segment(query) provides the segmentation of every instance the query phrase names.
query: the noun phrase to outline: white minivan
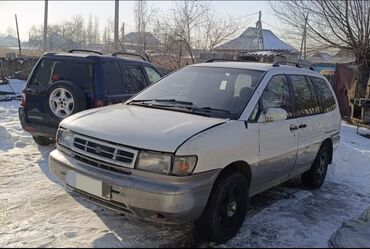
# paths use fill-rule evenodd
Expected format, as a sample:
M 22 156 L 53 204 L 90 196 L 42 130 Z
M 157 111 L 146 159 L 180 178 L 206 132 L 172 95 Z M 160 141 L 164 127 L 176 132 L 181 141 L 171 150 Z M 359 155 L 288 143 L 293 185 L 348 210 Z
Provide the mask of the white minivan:
M 165 223 L 178 223 L 194 221 L 200 234 L 207 239 L 217 242 L 224 242 L 236 235 L 244 220 L 250 197 L 300 174 L 304 186 L 314 189 L 320 188 L 324 181 L 328 166 L 332 161 L 333 153 L 339 143 L 341 119 L 337 101 L 330 85 L 324 77 L 309 69 L 273 64 L 238 62 L 212 62 L 188 66 L 165 77 L 153 84 L 125 103 L 81 112 L 66 119 L 60 124 L 57 136 L 57 148 L 49 156 L 49 169 L 69 187 L 89 197 L 97 203 L 120 212 L 153 221 Z

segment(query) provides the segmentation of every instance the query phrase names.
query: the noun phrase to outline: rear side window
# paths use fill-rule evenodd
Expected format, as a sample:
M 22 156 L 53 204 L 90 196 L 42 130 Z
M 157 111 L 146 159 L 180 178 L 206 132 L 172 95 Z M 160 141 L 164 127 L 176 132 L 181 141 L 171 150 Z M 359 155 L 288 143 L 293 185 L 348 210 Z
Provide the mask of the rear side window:
M 121 70 L 119 64 L 116 62 L 104 62 L 103 65 L 104 77 L 103 75 L 106 94 L 111 95 L 119 94 L 123 94 L 125 91 L 124 83 L 123 82 Z
M 92 89 L 93 81 L 93 65 L 91 64 L 74 62 L 72 61 L 62 61 L 64 60 L 57 61 L 47 60 L 43 59 L 38 65 L 30 82 L 30 86 L 43 86 L 47 87 L 57 81 L 61 80 L 65 80 L 70 81 L 80 86 L 84 90 L 88 90 Z
M 290 75 L 290 76 L 294 91 L 295 99 L 297 107 L 297 115 L 300 116 L 305 116 L 314 114 L 320 112 L 320 109 L 315 97 L 311 91 L 307 80 L 305 76 L 303 75 Z
M 269 82 L 262 94 L 261 99 L 262 108 L 266 109 L 269 108 L 281 108 L 287 111 L 289 117 L 293 116 L 292 115 L 292 105 L 289 87 L 287 80 L 285 76 L 286 75 L 275 75 Z
M 127 83 L 128 91 L 131 93 L 135 93 L 140 91 L 147 86 L 145 76 L 140 66 L 131 66 L 123 65 L 124 68 L 127 76 Z
M 330 88 L 325 80 L 320 78 L 315 77 L 311 77 L 311 79 L 315 88 L 323 110 L 325 112 L 329 112 L 335 109 L 336 105 L 335 98 Z
M 157 82 L 161 77 L 161 76 L 157 71 L 150 67 L 144 67 L 149 79 L 151 83 Z

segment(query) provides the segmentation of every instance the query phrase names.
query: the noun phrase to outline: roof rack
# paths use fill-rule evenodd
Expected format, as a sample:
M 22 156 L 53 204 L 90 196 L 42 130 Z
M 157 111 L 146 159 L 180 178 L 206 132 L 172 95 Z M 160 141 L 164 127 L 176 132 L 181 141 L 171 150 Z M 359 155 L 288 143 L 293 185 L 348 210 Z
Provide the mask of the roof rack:
M 91 50 L 79 49 L 71 49 L 73 50 L 69 50 L 68 53 L 79 52 L 84 52 L 95 53 L 101 55 L 102 55 L 102 53 L 95 51 Z
M 212 59 L 208 59 L 202 62 L 204 63 L 208 63 L 218 61 L 232 61 L 237 62 L 237 60 L 228 59 L 218 58 L 214 58 Z
M 280 67 L 280 65 L 294 64 L 296 66 L 294 67 L 301 68 L 306 67 L 313 71 L 314 71 L 314 68 L 312 66 L 305 64 L 301 64 L 296 62 L 286 61 L 277 61 L 275 62 L 274 62 L 272 66 L 275 67 Z
M 113 56 L 117 57 L 117 55 L 126 55 L 140 57 L 142 60 L 150 62 L 150 60 L 147 54 L 145 52 L 145 57 L 137 53 L 121 52 L 115 52 L 110 55 Z

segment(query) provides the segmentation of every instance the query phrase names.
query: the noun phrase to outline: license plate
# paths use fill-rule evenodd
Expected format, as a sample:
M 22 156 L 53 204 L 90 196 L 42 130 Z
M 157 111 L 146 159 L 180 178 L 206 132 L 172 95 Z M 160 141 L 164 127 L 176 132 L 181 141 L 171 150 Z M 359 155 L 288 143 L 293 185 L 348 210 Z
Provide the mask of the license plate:
M 94 179 L 72 171 L 68 171 L 67 175 L 66 176 L 66 182 L 69 186 L 95 196 L 106 199 L 110 199 L 110 189 L 108 185 L 103 182 L 99 180 Z

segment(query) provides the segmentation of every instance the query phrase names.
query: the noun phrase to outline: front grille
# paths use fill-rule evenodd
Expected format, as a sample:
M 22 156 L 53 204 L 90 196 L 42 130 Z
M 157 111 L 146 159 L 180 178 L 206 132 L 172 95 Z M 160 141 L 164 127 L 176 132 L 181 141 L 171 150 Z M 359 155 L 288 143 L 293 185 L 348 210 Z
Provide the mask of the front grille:
M 102 169 L 113 172 L 121 174 L 129 175 L 132 174 L 128 171 L 125 171 L 123 167 L 114 166 L 104 163 L 91 159 L 85 157 L 75 153 L 74 158 L 80 161 L 89 165 L 90 166 Z
M 96 139 L 84 137 L 79 135 L 75 135 L 73 146 L 73 149 L 77 152 L 81 153 L 82 155 L 86 156 L 113 164 L 125 167 L 133 168 L 135 160 L 137 153 L 137 151 L 121 146 L 117 145 L 107 142 Z

